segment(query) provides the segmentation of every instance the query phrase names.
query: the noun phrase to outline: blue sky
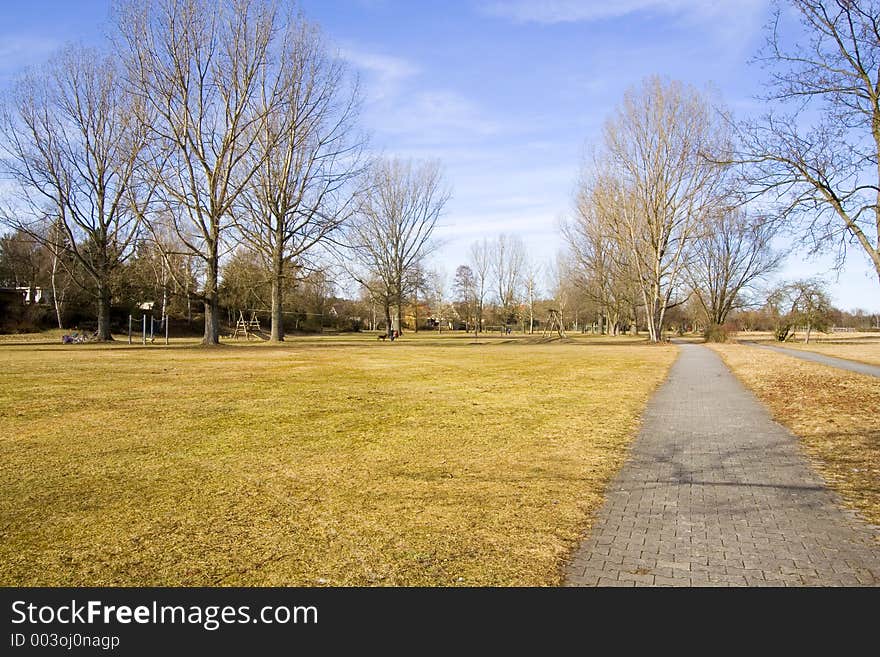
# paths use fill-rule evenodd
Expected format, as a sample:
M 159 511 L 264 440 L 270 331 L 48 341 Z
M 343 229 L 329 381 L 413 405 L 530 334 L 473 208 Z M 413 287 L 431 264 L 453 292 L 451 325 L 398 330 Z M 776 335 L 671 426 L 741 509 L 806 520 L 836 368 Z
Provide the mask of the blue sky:
M 321 25 L 327 37 L 361 76 L 365 99 L 363 120 L 375 149 L 393 155 L 441 159 L 454 194 L 438 232 L 445 244 L 435 259 L 450 274 L 465 258 L 470 242 L 502 232 L 521 234 L 533 259 L 549 264 L 561 246 L 557 224 L 571 209 L 572 191 L 583 155 L 626 88 L 654 73 L 687 81 L 710 92 L 742 117 L 760 107 L 753 98 L 760 90 L 762 71 L 746 62 L 759 46 L 770 7 L 766 0 L 509 0 L 456 0 L 444 2 L 394 0 L 301 0 L 304 15 Z M 71 39 L 98 43 L 107 28 L 108 0 L 3 0 L 0 20 L 0 84 L 8 80 L 21 66 L 41 62 L 56 47 Z M 782 277 L 825 275 L 837 305 L 880 310 L 880 289 L 865 256 L 852 250 L 847 267 L 837 280 L 829 260 L 791 256 Z

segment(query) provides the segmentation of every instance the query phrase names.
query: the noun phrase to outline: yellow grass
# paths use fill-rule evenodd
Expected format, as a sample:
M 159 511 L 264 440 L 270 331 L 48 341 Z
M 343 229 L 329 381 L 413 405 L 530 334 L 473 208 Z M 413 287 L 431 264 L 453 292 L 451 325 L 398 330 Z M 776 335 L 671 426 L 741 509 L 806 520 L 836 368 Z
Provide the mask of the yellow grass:
M 784 343 L 777 342 L 770 332 L 739 332 L 733 338 L 740 340 L 754 341 L 787 348 L 811 351 L 822 354 L 874 365 L 880 365 L 880 332 L 837 332 L 825 333 L 813 331 L 809 345 L 803 343 L 804 333 L 799 331 L 791 340 Z
M 216 348 L 36 344 L 0 345 L 0 585 L 547 585 L 560 583 L 560 568 L 599 505 L 605 484 L 622 463 L 647 398 L 663 378 L 675 355 L 673 348 L 614 344 L 582 338 L 546 343 L 536 339 L 473 341 L 459 337 L 409 336 L 394 344 L 377 342 L 374 336 L 301 338 L 280 347 L 239 344 Z
M 826 355 L 880 366 L 880 340 L 876 341 L 828 343 L 824 342 L 807 344 L 799 343 L 784 343 L 783 347 L 810 351 Z
M 0 345 L 6 344 L 33 343 L 61 343 L 63 335 L 72 333 L 73 329 L 53 329 L 37 333 L 26 333 L 0 334 Z
M 880 394 L 880 379 L 800 360 L 793 357 L 741 345 L 712 345 L 734 372 L 770 409 L 774 417 L 802 439 L 803 446 L 829 485 L 838 491 L 846 504 L 862 513 L 873 524 L 880 525 Z

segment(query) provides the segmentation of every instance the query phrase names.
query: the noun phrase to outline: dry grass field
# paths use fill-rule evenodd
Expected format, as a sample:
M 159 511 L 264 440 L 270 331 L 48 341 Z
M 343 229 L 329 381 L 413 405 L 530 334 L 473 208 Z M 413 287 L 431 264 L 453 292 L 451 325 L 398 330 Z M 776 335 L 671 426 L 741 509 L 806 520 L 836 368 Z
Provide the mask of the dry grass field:
M 633 340 L 576 338 L 549 343 L 532 338 L 482 340 L 478 346 L 465 336 L 408 335 L 394 344 L 377 342 L 374 336 L 296 338 L 281 347 L 239 343 L 206 350 L 178 340 L 169 347 L 79 345 L 41 344 L 36 337 L 19 336 L 0 344 L 0 585 L 550 585 L 560 582 L 560 566 L 586 527 L 609 478 L 621 465 L 647 399 L 664 377 L 675 356 L 675 348 L 636 345 Z
M 799 334 L 796 338 L 784 343 L 780 343 L 773 339 L 769 333 L 738 333 L 736 338 L 746 340 L 750 340 L 787 348 L 812 351 L 817 353 L 880 366 L 880 333 L 873 332 L 869 333 L 828 333 L 814 332 L 808 345 L 802 342 L 803 335 Z
M 803 446 L 829 485 L 838 491 L 846 504 L 862 513 L 871 522 L 880 526 L 880 395 L 880 379 L 801 360 L 781 354 L 742 345 L 713 345 L 733 371 L 770 409 L 775 419 L 802 438 Z
M 873 341 L 821 342 L 808 344 L 798 343 L 784 343 L 783 347 L 815 352 L 826 355 L 880 366 L 880 339 Z

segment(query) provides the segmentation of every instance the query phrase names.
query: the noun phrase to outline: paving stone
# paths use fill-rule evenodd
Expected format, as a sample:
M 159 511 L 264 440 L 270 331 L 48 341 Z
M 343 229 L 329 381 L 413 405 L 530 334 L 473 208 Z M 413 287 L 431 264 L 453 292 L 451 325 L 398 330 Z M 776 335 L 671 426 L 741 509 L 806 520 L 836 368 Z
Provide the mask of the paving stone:
M 619 577 L 619 581 L 631 581 L 638 585 L 650 585 L 654 584 L 654 575 L 650 575 L 635 573 L 620 572 Z
M 880 586 L 879 530 L 843 508 L 806 461 L 796 437 L 773 421 L 758 400 L 738 382 L 715 353 L 702 345 L 680 345 L 681 353 L 667 380 L 647 406 L 641 431 L 633 446 L 631 457 L 608 487 L 606 498 L 590 533 L 575 552 L 566 573 L 566 585 L 606 586 L 774 586 L 791 585 Z

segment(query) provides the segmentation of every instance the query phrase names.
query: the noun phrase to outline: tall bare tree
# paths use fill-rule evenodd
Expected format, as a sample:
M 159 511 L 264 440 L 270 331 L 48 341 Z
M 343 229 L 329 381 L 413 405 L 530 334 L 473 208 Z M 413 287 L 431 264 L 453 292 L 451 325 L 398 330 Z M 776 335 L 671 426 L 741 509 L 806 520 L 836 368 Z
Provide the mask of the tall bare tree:
M 262 157 L 250 157 L 263 135 L 259 127 L 280 101 L 277 53 L 272 49 L 278 42 L 279 22 L 284 15 L 271 0 L 124 0 L 116 11 L 127 67 L 131 94 L 146 104 L 154 115 L 150 122 L 151 154 L 142 165 L 157 186 L 160 202 L 158 210 L 171 218 L 179 238 L 190 252 L 204 262 L 203 298 L 205 313 L 203 344 L 218 343 L 220 257 L 223 253 L 235 204 L 264 161 Z M 271 151 L 267 148 L 258 148 L 262 155 Z
M 439 267 L 428 272 L 426 276 L 428 289 L 430 296 L 431 305 L 433 306 L 432 312 L 437 322 L 437 328 L 438 332 L 442 332 L 444 323 L 448 323 L 453 315 L 448 296 L 449 283 L 446 271 L 443 268 Z
M 490 245 L 490 264 L 501 315 L 501 322 L 506 325 L 512 318 L 518 294 L 525 261 L 525 248 L 521 239 L 517 236 L 509 236 L 501 233 Z
M 375 162 L 371 169 L 366 193 L 360 199 L 357 212 L 345 231 L 347 249 L 343 256 L 343 264 L 352 277 L 370 292 L 371 296 L 383 306 L 389 336 L 392 330 L 392 308 L 396 309 L 399 326 L 403 303 L 418 283 L 417 272 L 421 261 L 437 244 L 431 239 L 437 222 L 450 195 L 444 185 L 439 164 L 435 162 L 417 164 L 395 159 L 385 159 Z
M 473 271 L 469 265 L 461 265 L 456 268 L 453 284 L 454 292 L 460 307 L 459 314 L 465 317 L 466 330 L 473 329 L 476 337 L 478 334 L 478 315 L 477 282 Z
M 748 164 L 745 170 L 753 192 L 774 205 L 779 215 L 792 220 L 814 252 L 834 248 L 841 265 L 848 246 L 854 244 L 870 259 L 880 281 L 880 72 L 880 3 L 875 0 L 792 0 L 788 3 L 798 12 L 803 35 L 784 34 L 781 7 L 777 7 L 766 45 L 757 59 L 771 71 L 769 96 L 770 109 L 760 118 L 739 125 L 740 148 L 735 159 Z
M 605 125 L 603 148 L 594 166 L 607 183 L 608 191 L 596 199 L 607 206 L 600 209 L 603 216 L 611 219 L 609 227 L 626 248 L 640 287 L 650 341 L 659 342 L 666 310 L 673 304 L 682 302 L 686 297 L 679 298 L 690 245 L 712 210 L 726 195 L 723 167 L 713 160 L 728 151 L 709 104 L 698 91 L 679 82 L 653 77 L 644 81 L 640 88 L 629 89 L 614 115 Z
M 755 284 L 777 269 L 781 261 L 783 253 L 774 249 L 772 241 L 777 233 L 777 224 L 762 217 L 750 217 L 743 209 L 723 209 L 712 217 L 694 243 L 693 252 L 687 274 L 695 295 L 710 325 L 722 326 L 732 310 L 745 307 L 748 303 L 747 293 L 754 290 Z
M 26 75 L 17 82 L 0 117 L 0 130 L 4 138 L 6 172 L 14 187 L 14 201 L 2 210 L 3 221 L 47 245 L 54 253 L 70 252 L 90 281 L 80 283 L 90 288 L 97 304 L 97 335 L 99 340 L 110 340 L 111 281 L 114 274 L 130 254 L 146 198 L 136 178 L 137 162 L 145 146 L 147 117 L 142 100 L 125 92 L 116 61 L 92 49 L 69 47 L 53 58 L 43 70 Z
M 76 270 L 76 264 L 64 225 L 61 221 L 56 219 L 48 228 L 49 234 L 44 244 L 49 256 L 49 282 L 57 325 L 59 329 L 63 328 L 64 313 L 68 292 L 74 282 L 73 274 Z
M 241 209 L 236 224 L 243 237 L 262 258 L 272 283 L 271 304 L 271 341 L 284 340 L 283 308 L 285 280 L 293 275 L 292 268 L 313 269 L 307 261 L 316 246 L 336 232 L 352 212 L 357 191 L 354 184 L 363 167 L 361 154 L 364 141 L 356 132 L 358 97 L 357 87 L 348 77 L 344 64 L 330 55 L 316 27 L 298 17 L 290 17 L 279 51 L 279 64 L 274 74 L 280 78 L 271 85 L 278 90 L 280 101 L 257 127 L 259 137 L 244 158 L 256 171 L 239 202 Z
M 476 304 L 476 331 L 482 332 L 484 325 L 484 309 L 487 295 L 489 291 L 491 278 L 491 254 L 488 240 L 484 238 L 482 241 L 474 242 L 470 248 L 470 266 L 474 279 L 474 292 Z
M 575 297 L 575 278 L 572 274 L 572 263 L 565 252 L 559 252 L 546 271 L 547 287 L 551 294 L 553 309 L 558 314 L 559 328 L 560 334 L 564 334 L 564 329 L 568 311 L 570 304 Z M 545 330 L 550 327 L 546 325 Z
M 542 268 L 538 262 L 525 255 L 523 265 L 521 278 L 523 291 L 523 298 L 525 305 L 522 320 L 524 331 L 529 334 L 533 334 L 535 321 L 535 308 L 539 293 L 539 280 Z
M 587 299 L 595 305 L 599 332 L 616 334 L 624 321 L 634 325 L 636 321 L 636 310 L 639 291 L 638 279 L 631 265 L 632 258 L 620 232 L 608 228 L 621 220 L 617 216 L 603 214 L 621 212 L 616 203 L 603 201 L 601 195 L 613 192 L 614 183 L 600 178 L 582 180 L 577 190 L 574 215 L 571 220 L 563 224 L 562 230 L 570 255 L 570 270 L 573 280 Z

